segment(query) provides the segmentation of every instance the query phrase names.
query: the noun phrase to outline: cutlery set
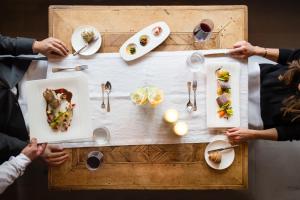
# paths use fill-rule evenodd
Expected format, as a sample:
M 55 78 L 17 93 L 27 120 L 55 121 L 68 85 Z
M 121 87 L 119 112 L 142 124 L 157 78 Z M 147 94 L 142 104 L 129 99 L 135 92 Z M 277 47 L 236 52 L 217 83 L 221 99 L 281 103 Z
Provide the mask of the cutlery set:
M 70 70 L 81 71 L 88 69 L 88 65 L 77 65 L 79 66 L 71 67 L 53 67 L 52 70 L 53 73 L 63 71 L 69 70 L 68 71 Z
M 103 83 L 101 84 L 102 98 L 102 102 L 101 107 L 102 109 L 106 109 L 107 112 L 110 112 L 110 108 L 109 95 L 111 93 L 112 87 L 111 83 L 108 80 L 105 84 Z M 107 107 L 105 104 L 105 100 L 104 93 L 108 94 L 107 95 Z
M 194 82 L 187 82 L 188 92 L 188 96 L 189 96 L 187 105 L 186 106 L 187 111 L 189 112 L 193 111 L 197 111 L 196 95 L 197 87 L 197 81 L 195 80 L 192 81 Z M 194 103 L 191 102 L 191 97 L 190 99 L 191 94 L 191 90 L 193 90 L 194 96 L 194 101 L 193 101 Z

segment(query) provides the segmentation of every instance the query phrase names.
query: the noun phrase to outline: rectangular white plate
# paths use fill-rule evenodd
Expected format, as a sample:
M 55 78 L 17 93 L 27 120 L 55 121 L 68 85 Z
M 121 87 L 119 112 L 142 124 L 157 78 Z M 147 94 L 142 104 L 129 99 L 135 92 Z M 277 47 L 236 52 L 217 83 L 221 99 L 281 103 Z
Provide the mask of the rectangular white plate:
M 206 94 L 207 116 L 207 128 L 219 128 L 240 127 L 240 90 L 239 86 L 240 82 L 240 64 L 233 62 L 211 62 L 206 64 L 206 72 L 207 74 L 206 78 L 207 86 Z M 229 82 L 231 86 L 231 95 L 233 112 L 233 116 L 228 119 L 220 118 L 217 112 L 219 107 L 216 101 L 217 95 L 217 79 L 214 71 L 221 67 L 224 69 L 229 71 L 231 75 Z
M 27 97 L 28 107 L 28 111 L 30 134 L 30 138 L 37 138 L 38 143 L 42 143 L 46 142 L 51 143 L 57 143 L 65 141 L 81 139 L 91 138 L 93 134 L 89 109 L 88 81 L 86 77 L 82 75 L 79 76 L 66 78 L 45 79 L 41 80 L 28 81 L 25 86 Z M 64 88 L 73 93 L 72 102 L 76 104 L 73 113 L 73 117 L 70 128 L 65 132 L 53 131 L 49 126 L 47 122 L 46 107 L 46 103 L 43 96 L 43 93 L 47 88 L 54 89 Z

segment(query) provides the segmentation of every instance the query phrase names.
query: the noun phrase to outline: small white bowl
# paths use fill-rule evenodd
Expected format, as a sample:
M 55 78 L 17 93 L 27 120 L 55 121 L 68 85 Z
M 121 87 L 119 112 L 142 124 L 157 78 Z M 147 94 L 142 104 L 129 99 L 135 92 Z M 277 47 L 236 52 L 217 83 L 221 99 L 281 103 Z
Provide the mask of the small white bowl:
M 75 29 L 72 35 L 71 39 L 71 43 L 74 50 L 77 51 L 83 47 L 86 43 L 83 39 L 81 35 L 81 33 L 85 30 L 93 30 L 95 34 L 95 37 L 99 37 L 97 41 L 93 42 L 90 44 L 84 49 L 79 53 L 80 55 L 89 56 L 94 54 L 98 51 L 100 47 L 102 42 L 102 38 L 100 33 L 99 32 L 95 27 L 87 25 L 83 25 L 85 26 L 80 26 Z

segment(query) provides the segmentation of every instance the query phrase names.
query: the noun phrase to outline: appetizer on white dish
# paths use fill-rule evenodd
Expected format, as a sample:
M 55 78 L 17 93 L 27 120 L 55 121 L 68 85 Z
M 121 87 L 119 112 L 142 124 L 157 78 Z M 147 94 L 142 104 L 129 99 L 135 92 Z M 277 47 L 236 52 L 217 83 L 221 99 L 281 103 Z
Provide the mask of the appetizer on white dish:
M 140 31 L 127 40 L 121 47 L 119 51 L 122 58 L 126 61 L 131 61 L 143 56 L 155 48 L 159 45 L 164 41 L 166 40 L 170 33 L 170 29 L 166 23 L 164 22 L 158 22 L 153 24 L 152 24 L 145 28 Z

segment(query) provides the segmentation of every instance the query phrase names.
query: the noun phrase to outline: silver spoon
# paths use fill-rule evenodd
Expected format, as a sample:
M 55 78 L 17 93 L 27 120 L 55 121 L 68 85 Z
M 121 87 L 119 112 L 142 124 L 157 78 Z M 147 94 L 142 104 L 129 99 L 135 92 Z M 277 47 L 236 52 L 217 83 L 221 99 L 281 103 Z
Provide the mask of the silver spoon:
M 88 69 L 88 65 L 78 65 L 80 66 L 70 67 L 65 68 L 61 67 L 56 67 L 52 68 L 52 72 L 57 72 L 66 70 L 70 70 L 81 71 L 87 69 Z
M 107 112 L 110 112 L 110 106 L 109 99 L 109 95 L 111 91 L 112 87 L 110 82 L 108 80 L 105 85 L 105 92 L 106 92 L 108 97 L 107 104 Z
M 187 111 L 191 112 L 193 109 L 193 104 L 191 103 L 190 96 L 192 83 L 191 82 L 187 82 L 188 91 L 189 95 L 189 100 L 187 104 Z

